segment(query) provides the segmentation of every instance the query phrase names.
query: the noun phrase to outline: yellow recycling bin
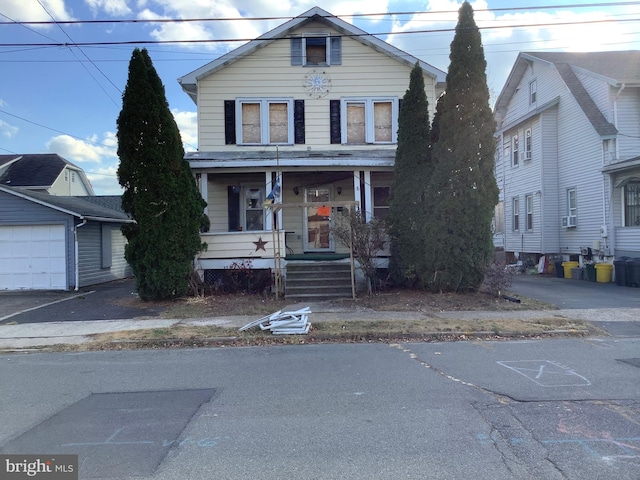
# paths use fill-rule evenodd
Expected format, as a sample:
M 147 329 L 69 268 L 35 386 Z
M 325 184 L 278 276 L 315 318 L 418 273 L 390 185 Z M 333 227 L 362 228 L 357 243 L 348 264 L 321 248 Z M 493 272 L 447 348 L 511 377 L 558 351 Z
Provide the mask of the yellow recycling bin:
M 562 266 L 564 270 L 564 278 L 566 279 L 570 279 L 572 278 L 572 274 L 571 269 L 573 268 L 577 268 L 579 264 L 579 262 L 575 261 L 567 261 L 569 262 L 564 262 L 563 261 Z
M 598 263 L 595 265 L 596 271 L 596 281 L 600 283 L 610 283 L 612 280 L 613 265 L 605 263 Z

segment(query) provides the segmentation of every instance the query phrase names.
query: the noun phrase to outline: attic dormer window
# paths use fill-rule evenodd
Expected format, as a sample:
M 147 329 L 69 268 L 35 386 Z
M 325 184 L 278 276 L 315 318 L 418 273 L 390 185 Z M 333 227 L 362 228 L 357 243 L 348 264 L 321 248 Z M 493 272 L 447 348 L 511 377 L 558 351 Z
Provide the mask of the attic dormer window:
M 291 65 L 314 66 L 341 65 L 341 37 L 337 36 L 323 35 L 308 35 L 310 36 L 291 37 Z

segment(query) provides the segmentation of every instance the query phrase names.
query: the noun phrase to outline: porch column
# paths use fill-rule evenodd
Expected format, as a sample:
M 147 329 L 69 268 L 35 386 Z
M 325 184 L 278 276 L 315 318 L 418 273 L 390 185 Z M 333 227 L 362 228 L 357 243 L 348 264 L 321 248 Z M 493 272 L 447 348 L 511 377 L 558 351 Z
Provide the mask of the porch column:
M 373 188 L 371 184 L 371 172 L 368 170 L 364 172 L 364 202 L 365 220 L 368 224 L 373 218 L 373 213 L 372 194 Z
M 273 211 L 267 207 L 264 211 L 265 218 L 264 225 L 264 230 L 272 230 L 273 224 Z M 270 169 L 265 172 L 265 195 L 267 195 L 271 192 L 273 187 L 272 172 Z
M 204 209 L 204 214 L 208 216 L 208 174 L 206 173 L 201 173 L 200 175 L 200 179 L 199 183 L 200 191 L 202 198 L 207 202 L 207 206 Z
M 361 180 L 360 173 L 359 171 L 355 171 L 353 172 L 354 190 L 354 200 L 360 202 L 361 198 Z

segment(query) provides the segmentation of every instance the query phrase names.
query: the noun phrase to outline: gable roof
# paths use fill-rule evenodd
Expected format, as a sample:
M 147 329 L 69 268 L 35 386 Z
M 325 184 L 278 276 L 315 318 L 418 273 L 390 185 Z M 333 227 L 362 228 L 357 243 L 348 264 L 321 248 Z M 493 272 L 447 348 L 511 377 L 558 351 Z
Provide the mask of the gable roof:
M 0 156 L 0 167 L 9 164 L 0 171 L 0 185 L 15 187 L 47 189 L 51 187 L 65 167 L 67 167 L 78 172 L 87 188 L 93 194 L 93 189 L 86 178 L 82 169 L 57 154 L 43 154 L 5 155 Z
M 576 75 L 576 71 L 593 76 L 597 76 L 613 86 L 632 85 L 640 86 L 640 51 L 618 51 L 614 52 L 521 52 L 518 57 L 502 90 L 496 102 L 495 110 L 498 115 L 503 115 L 509 102 L 517 89 L 528 66 L 531 62 L 543 62 L 554 67 L 597 133 L 602 137 L 610 137 L 617 134 L 617 129 L 603 114 Z
M 82 219 L 106 222 L 131 223 L 134 222 L 119 206 L 116 200 L 121 198 L 118 196 L 84 196 L 80 197 L 76 196 L 59 196 L 46 193 L 0 185 L 0 192 L 4 192 L 9 194 Z
M 255 39 L 178 79 L 184 91 L 196 102 L 197 98 L 197 81 L 249 55 L 275 41 L 289 38 L 291 32 L 311 22 L 321 22 L 335 29 L 344 35 L 349 36 L 362 43 L 411 67 L 418 63 L 426 74 L 443 86 L 446 80 L 446 73 L 374 36 L 316 6 L 304 13 L 260 36 Z

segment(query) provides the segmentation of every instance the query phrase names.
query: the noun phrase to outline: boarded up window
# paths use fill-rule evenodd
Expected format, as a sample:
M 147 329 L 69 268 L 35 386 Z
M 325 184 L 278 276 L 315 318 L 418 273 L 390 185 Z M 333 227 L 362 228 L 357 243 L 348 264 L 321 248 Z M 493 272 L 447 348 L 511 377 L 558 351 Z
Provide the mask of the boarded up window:
M 260 103 L 242 103 L 242 143 L 261 143 L 260 107 Z
M 288 103 L 269 103 L 269 117 L 270 143 L 288 143 L 288 138 L 289 127 L 288 122 Z
M 374 142 L 392 142 L 392 106 L 391 102 L 376 102 L 374 105 Z
M 364 144 L 366 140 L 365 115 L 365 103 L 347 103 L 347 143 L 354 144 Z

